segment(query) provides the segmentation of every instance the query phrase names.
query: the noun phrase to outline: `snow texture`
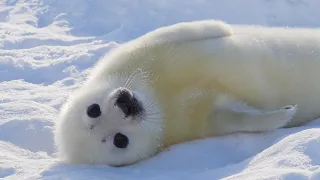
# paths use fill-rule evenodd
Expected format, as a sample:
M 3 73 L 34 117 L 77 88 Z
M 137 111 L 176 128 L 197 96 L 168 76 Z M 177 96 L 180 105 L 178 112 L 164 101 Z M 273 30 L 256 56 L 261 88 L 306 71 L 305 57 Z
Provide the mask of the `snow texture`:
M 227 0 L 222 1 L 202 0 L 187 1 L 183 0 L 141 0 L 137 1 L 127 0 L 0 0 L 0 179 L 43 179 L 47 180 L 60 179 L 78 180 L 95 179 L 151 179 L 155 180 L 190 179 L 246 179 L 275 179 L 296 180 L 305 179 L 320 180 L 320 119 L 300 127 L 279 130 L 258 134 L 237 134 L 188 142 L 170 147 L 168 151 L 162 153 L 155 157 L 136 165 L 119 168 L 104 166 L 72 165 L 61 163 L 55 154 L 52 130 L 59 109 L 69 95 L 85 81 L 92 65 L 111 49 L 116 47 L 121 43 L 137 37 L 158 27 L 185 21 L 208 19 L 218 19 L 237 24 L 258 24 L 271 26 L 320 27 L 320 0 L 245 0 L 241 1 Z

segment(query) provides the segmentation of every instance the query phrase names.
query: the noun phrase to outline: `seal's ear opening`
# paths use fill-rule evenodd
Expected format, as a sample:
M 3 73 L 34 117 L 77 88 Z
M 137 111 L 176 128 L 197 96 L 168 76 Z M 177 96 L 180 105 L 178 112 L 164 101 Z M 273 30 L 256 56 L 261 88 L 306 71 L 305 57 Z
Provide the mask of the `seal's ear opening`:
M 117 96 L 117 101 L 116 99 L 115 105 L 117 106 L 122 110 L 126 117 L 132 116 L 136 116 L 142 113 L 143 112 L 143 108 L 141 104 L 136 98 L 130 90 L 124 88 L 120 88 Z

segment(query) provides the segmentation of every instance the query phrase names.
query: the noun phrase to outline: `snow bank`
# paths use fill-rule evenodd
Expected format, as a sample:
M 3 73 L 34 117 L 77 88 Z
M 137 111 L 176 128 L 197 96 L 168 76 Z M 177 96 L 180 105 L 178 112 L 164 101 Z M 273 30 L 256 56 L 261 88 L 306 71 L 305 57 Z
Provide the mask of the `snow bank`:
M 163 180 L 176 179 L 309 179 L 320 180 L 320 119 L 301 127 L 280 130 L 259 134 L 240 134 L 194 141 L 174 146 L 155 157 L 141 163 L 129 167 L 117 168 L 106 166 L 65 165 L 56 158 L 52 135 L 52 128 L 59 109 L 68 95 L 85 81 L 92 65 L 111 49 L 116 47 L 121 43 L 137 37 L 158 27 L 185 21 L 208 19 L 222 19 L 229 23 L 244 24 L 257 24 L 273 26 L 312 27 L 320 27 L 320 1 L 316 0 L 248 0 L 240 1 L 228 0 L 222 1 L 200 0 L 187 1 L 179 0 L 163 0 L 159 1 L 147 0 L 132 1 L 124 0 L 56 0 L 52 1 L 30 0 L 1 0 L 0 5 L 0 150 L 0 179 L 116 179 L 159 179 Z

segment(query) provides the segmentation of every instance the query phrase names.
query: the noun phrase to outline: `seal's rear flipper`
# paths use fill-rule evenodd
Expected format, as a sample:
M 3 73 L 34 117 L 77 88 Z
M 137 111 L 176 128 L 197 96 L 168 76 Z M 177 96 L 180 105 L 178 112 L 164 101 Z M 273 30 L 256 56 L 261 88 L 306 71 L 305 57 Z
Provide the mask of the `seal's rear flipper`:
M 259 132 L 275 130 L 284 126 L 291 120 L 297 109 L 297 105 L 289 105 L 285 106 L 280 109 L 267 111 L 266 110 L 262 110 L 249 106 L 244 103 L 235 100 L 229 99 L 224 99 L 218 106 L 212 116 L 214 122 L 222 128 L 222 129 L 216 131 L 228 132 L 232 133 L 233 132 Z

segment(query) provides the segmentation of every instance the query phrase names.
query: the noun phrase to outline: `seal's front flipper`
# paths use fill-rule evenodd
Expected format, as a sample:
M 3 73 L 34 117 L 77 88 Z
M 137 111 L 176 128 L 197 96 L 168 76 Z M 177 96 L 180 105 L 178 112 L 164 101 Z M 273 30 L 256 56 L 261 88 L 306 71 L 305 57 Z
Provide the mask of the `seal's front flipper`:
M 230 100 L 225 101 L 216 108 L 212 118 L 215 124 L 216 122 L 218 126 L 222 128 L 222 129 L 216 131 L 227 132 L 231 133 L 234 132 L 258 132 L 269 131 L 277 129 L 282 127 L 288 123 L 291 120 L 297 109 L 297 105 L 288 105 L 276 110 L 267 111 L 248 106 L 241 102 L 229 99 Z

